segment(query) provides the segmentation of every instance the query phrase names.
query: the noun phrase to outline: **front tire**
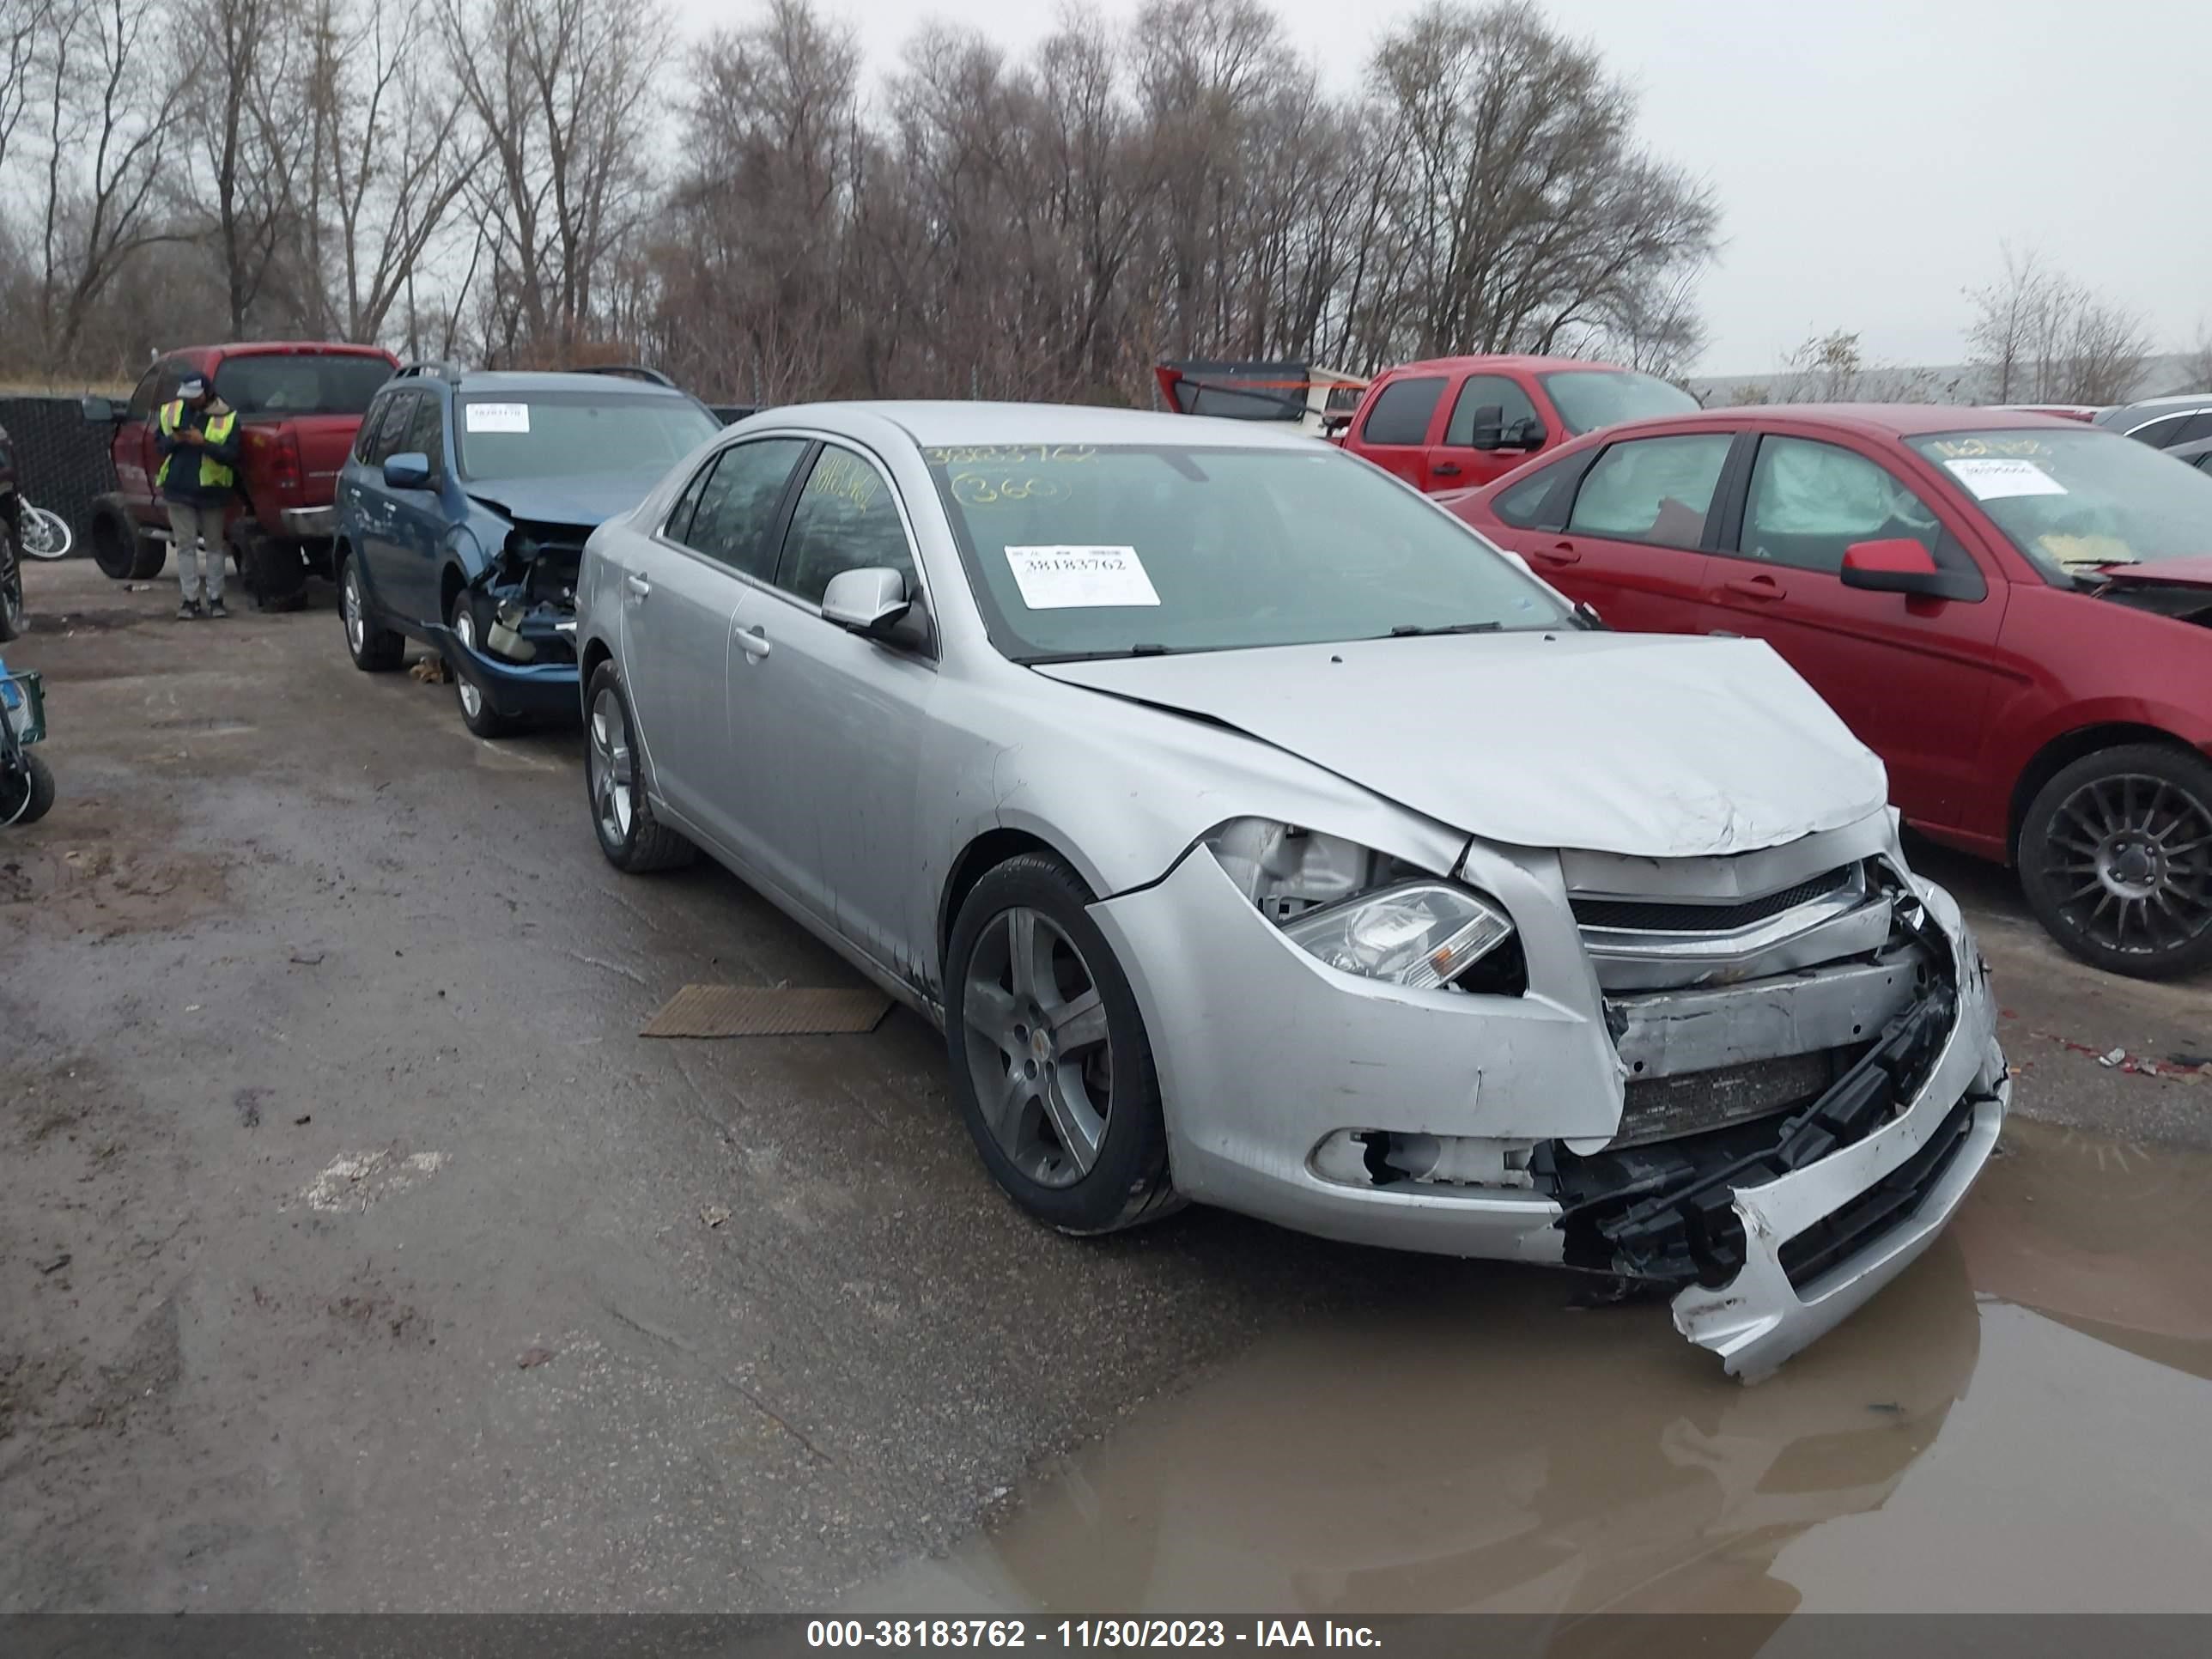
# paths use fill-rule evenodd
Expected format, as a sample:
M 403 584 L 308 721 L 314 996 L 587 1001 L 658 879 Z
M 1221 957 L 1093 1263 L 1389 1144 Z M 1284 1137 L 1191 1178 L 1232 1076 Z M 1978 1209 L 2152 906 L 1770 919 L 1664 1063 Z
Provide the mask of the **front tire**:
M 27 629 L 27 612 L 22 587 L 21 566 L 12 536 L 3 523 L 0 525 L 0 644 L 19 638 Z
M 1150 1044 L 1132 987 L 1088 908 L 1094 899 L 1079 876 L 1055 856 L 1028 853 L 990 870 L 968 896 L 953 926 L 946 962 L 946 1036 L 954 1092 L 985 1165 L 1021 1208 L 1067 1233 L 1098 1235 L 1152 1219 L 1180 1206 L 1169 1170 L 1163 1106 Z
M 27 825 L 45 817 L 54 803 L 56 790 L 52 773 L 40 756 L 24 751 L 21 757 L 27 773 L 21 780 L 0 778 L 0 826 Z
M 517 722 L 498 712 L 482 688 L 458 666 L 453 671 L 457 701 L 464 722 L 471 732 L 482 738 L 495 739 L 510 735 L 517 729 Z M 456 639 L 472 652 L 478 648 L 478 630 L 469 594 L 465 591 L 455 595 L 448 623 Z
M 404 657 L 405 639 L 399 632 L 383 626 L 370 605 L 360 580 L 357 561 L 349 556 L 341 559 L 339 576 L 339 610 L 349 655 L 358 670 L 366 672 L 387 672 L 399 668 Z
M 2023 890 L 2037 919 L 2062 946 L 2081 959 L 2107 971 L 2142 979 L 2165 979 L 2212 966 L 2212 765 L 2188 750 L 2140 743 L 2098 751 L 2065 766 L 2039 791 L 2022 820 L 2017 861 Z
M 630 709 L 613 663 L 600 663 L 590 677 L 585 698 L 586 747 L 585 777 L 595 835 L 606 860 L 625 873 L 642 873 L 690 865 L 697 849 L 685 836 L 658 822 L 646 793 Z

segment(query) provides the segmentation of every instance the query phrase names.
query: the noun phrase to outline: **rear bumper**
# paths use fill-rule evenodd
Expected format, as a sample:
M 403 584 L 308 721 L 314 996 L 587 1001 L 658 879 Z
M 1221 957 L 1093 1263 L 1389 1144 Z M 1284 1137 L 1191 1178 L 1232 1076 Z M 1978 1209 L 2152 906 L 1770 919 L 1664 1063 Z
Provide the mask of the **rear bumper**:
M 303 539 L 326 538 L 334 536 L 336 528 L 336 507 L 327 505 L 323 507 L 285 508 L 278 515 L 281 528 L 288 535 Z
M 425 636 L 456 674 L 465 676 L 483 692 L 489 704 L 500 714 L 514 718 L 580 717 L 580 673 L 574 662 L 515 663 L 465 646 L 443 624 L 425 629 Z

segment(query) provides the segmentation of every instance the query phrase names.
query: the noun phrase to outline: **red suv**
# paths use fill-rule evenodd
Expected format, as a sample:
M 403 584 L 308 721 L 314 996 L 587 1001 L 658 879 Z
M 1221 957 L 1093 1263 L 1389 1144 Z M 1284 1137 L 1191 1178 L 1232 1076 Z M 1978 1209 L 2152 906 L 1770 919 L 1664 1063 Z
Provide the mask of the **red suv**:
M 1871 405 L 1747 408 L 1633 423 L 1583 439 L 1489 487 L 1444 498 L 1449 508 L 1618 629 L 1763 638 L 1795 667 L 1887 764 L 1893 802 L 1930 838 L 2017 866 L 2029 904 L 2060 944 L 2099 967 L 2159 978 L 2212 964 L 2212 477 L 2144 445 L 2070 420 L 1983 409 Z
M 185 378 L 210 377 L 215 393 L 240 414 L 242 434 L 239 487 L 227 526 L 228 538 L 250 592 L 264 606 L 296 602 L 310 567 L 329 574 L 335 485 L 370 399 L 399 365 L 392 354 L 377 347 L 305 342 L 195 346 L 167 353 L 146 371 L 126 404 L 118 407 L 101 397 L 84 400 L 88 420 L 112 426 L 112 455 L 119 489 L 94 501 L 89 528 L 92 555 L 104 573 L 115 579 L 145 579 L 160 573 L 167 553 L 168 520 L 157 489 L 157 413 Z
M 1430 493 L 1475 486 L 1494 479 L 1576 436 L 1624 421 L 1698 410 L 1698 402 L 1686 392 L 1656 377 L 1601 363 L 1533 356 L 1474 356 L 1424 361 L 1391 368 L 1370 383 L 1344 440 L 1346 447 Z

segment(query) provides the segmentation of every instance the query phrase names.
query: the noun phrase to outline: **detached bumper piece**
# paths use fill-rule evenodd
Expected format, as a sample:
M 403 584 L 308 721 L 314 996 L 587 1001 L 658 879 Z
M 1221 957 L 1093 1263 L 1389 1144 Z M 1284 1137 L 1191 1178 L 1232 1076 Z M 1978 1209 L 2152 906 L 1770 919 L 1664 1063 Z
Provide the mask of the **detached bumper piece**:
M 1746 1261 L 1746 1233 L 1733 1201 L 1736 1187 L 1760 1186 L 1808 1167 L 1867 1136 L 1899 1114 L 1925 1081 L 1935 1054 L 1954 1024 L 1955 997 L 1940 987 L 1888 1024 L 1869 1051 L 1808 1106 L 1790 1115 L 1733 1126 L 1701 1135 L 1579 1156 L 1560 1146 L 1550 1149 L 1569 1265 L 1671 1284 L 1723 1285 L 1741 1270 Z
M 425 629 L 428 638 L 455 673 L 465 676 L 482 690 L 489 704 L 500 714 L 516 718 L 577 714 L 580 706 L 579 671 L 569 637 L 562 635 L 552 649 L 538 648 L 532 662 L 512 661 L 464 644 L 448 626 L 439 625 Z

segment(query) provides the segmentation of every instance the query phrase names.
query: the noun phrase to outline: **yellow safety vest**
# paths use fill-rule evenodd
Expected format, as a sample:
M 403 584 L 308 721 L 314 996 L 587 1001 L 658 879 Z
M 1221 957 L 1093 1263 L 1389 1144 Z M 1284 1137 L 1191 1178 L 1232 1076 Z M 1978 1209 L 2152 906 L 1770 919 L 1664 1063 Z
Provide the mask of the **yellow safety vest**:
M 204 453 L 199 459 L 199 486 L 204 489 L 229 488 L 234 482 L 234 471 L 231 466 Z M 185 404 L 180 398 L 163 405 L 159 413 L 160 431 L 165 436 L 173 438 L 184 422 Z M 234 410 L 211 418 L 204 428 L 207 438 L 219 443 L 229 438 L 238 419 Z M 172 460 L 175 459 L 173 453 L 163 457 L 155 481 L 156 488 L 165 484 Z

